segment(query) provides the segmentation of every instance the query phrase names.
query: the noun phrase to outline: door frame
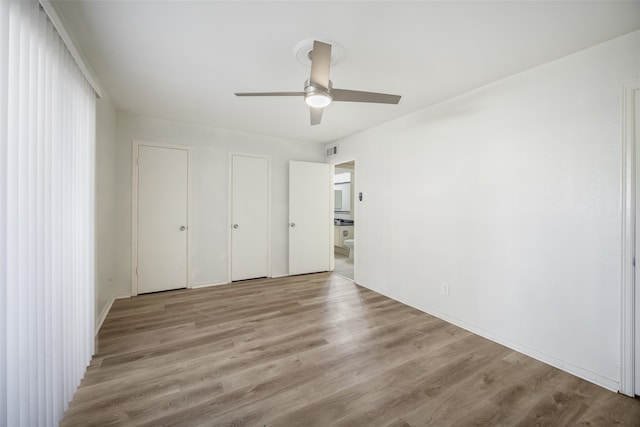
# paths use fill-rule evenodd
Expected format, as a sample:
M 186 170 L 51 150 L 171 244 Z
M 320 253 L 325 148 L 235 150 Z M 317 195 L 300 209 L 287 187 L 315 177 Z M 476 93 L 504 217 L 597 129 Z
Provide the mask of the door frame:
M 187 154 L 187 251 L 186 255 L 187 259 L 187 267 L 186 288 L 191 290 L 191 260 L 189 255 L 190 251 L 190 225 L 192 222 L 192 203 L 191 199 L 192 195 L 191 168 L 191 151 L 192 147 L 181 145 L 150 142 L 138 140 L 132 140 L 132 153 L 131 162 L 132 166 L 131 209 L 132 213 L 131 222 L 131 296 L 138 296 L 138 277 L 136 272 L 138 263 L 138 177 L 139 173 L 138 160 L 138 152 L 140 146 L 147 146 L 159 148 L 185 150 Z
M 345 163 L 354 162 L 352 181 L 358 182 L 355 176 L 356 175 L 357 161 L 355 158 L 347 158 L 331 164 L 333 171 L 331 178 L 332 180 L 331 187 L 331 191 L 334 192 L 334 179 L 336 166 Z M 355 184 L 353 187 L 353 203 L 351 207 L 352 211 L 352 215 L 354 222 L 353 227 L 354 241 L 356 236 L 356 209 L 355 207 L 358 201 Z M 332 192 L 331 197 L 331 209 L 332 217 L 335 218 L 335 214 L 334 197 Z M 354 255 L 353 263 L 354 271 L 354 275 L 353 282 L 356 283 L 356 259 L 357 255 Z M 330 266 L 331 271 L 334 271 L 335 267 L 335 254 L 331 257 Z M 332 231 L 331 236 L 332 251 L 334 251 L 335 241 L 333 229 Z
M 267 199 L 267 222 L 268 226 L 267 235 L 267 277 L 272 278 L 272 216 L 271 212 L 272 208 L 272 158 L 270 155 L 240 152 L 229 152 L 228 159 L 228 232 L 227 236 L 228 246 L 228 251 L 227 282 L 232 283 L 232 237 L 233 211 L 232 207 L 233 185 L 233 156 L 240 156 L 267 159 L 268 180 L 267 185 L 268 190 Z
M 622 170 L 621 183 L 622 219 L 621 300 L 621 350 L 620 373 L 620 392 L 629 396 L 633 397 L 640 392 L 635 383 L 635 360 L 640 347 L 640 342 L 636 342 L 636 338 L 640 333 L 640 295 L 636 295 L 635 271 L 636 215 L 640 214 L 640 209 L 636 209 L 636 200 L 640 200 L 636 186 L 636 171 L 640 165 L 636 163 L 635 124 L 635 92 L 640 90 L 640 77 L 623 83 L 621 94 L 622 106 Z

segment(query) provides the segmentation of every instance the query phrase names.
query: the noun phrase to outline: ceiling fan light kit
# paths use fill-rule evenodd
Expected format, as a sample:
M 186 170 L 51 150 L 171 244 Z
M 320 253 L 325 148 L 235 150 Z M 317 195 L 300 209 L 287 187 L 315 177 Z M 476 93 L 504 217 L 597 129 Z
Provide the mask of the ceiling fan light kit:
M 329 106 L 333 101 L 396 104 L 400 101 L 401 96 L 387 94 L 339 89 L 332 89 L 332 83 L 329 79 L 329 74 L 331 63 L 331 45 L 318 41 L 313 41 L 313 49 L 310 53 L 311 67 L 310 77 L 305 83 L 304 92 L 236 92 L 235 96 L 304 96 L 305 103 L 310 107 L 311 125 L 320 124 L 323 108 Z
M 315 94 L 306 95 L 305 100 L 306 104 L 310 107 L 317 108 L 324 108 L 330 105 L 332 98 L 328 94 L 318 93 L 313 93 Z
M 318 87 L 313 86 L 308 79 L 305 83 L 305 102 L 309 107 L 316 108 L 324 108 L 330 105 L 333 99 L 331 95 L 331 89 L 332 85 L 330 81 L 329 82 L 328 88 Z

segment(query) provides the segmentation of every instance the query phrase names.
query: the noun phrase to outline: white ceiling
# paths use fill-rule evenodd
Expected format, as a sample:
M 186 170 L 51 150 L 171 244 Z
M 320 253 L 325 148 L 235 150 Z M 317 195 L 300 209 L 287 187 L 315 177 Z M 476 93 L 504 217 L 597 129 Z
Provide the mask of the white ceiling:
M 55 1 L 56 9 L 117 109 L 141 115 L 307 141 L 328 142 L 380 124 L 519 72 L 559 58 L 640 28 L 640 1 L 416 1 L 406 2 L 360 1 L 350 2 L 328 1 L 251 2 L 241 1 L 66 1 Z M 403 95 L 399 105 L 335 103 L 328 107 L 319 126 L 309 126 L 309 112 L 302 98 L 239 98 L 234 96 L 235 91 L 302 91 L 310 69 L 296 61 L 293 48 L 306 38 L 338 42 L 346 52 L 345 59 L 330 70 L 334 87 Z

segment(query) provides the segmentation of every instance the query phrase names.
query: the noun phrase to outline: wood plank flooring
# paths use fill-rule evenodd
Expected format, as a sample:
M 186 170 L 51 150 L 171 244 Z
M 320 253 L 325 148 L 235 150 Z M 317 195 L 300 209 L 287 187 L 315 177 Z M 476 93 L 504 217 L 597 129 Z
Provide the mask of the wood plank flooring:
M 339 275 L 323 274 L 256 280 L 209 288 L 159 293 L 115 301 L 99 334 L 99 348 L 63 420 L 61 426 L 137 425 L 142 426 L 453 426 L 492 425 L 511 426 L 609 426 L 613 425 L 640 426 L 640 401 L 611 392 L 359 286 Z

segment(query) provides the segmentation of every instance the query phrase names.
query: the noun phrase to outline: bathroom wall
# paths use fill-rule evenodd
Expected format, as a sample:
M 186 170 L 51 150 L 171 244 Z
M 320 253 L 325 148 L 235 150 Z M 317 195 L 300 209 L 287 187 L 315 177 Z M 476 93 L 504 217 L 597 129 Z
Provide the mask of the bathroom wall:
M 192 188 L 192 221 L 190 228 L 191 281 L 193 286 L 226 283 L 228 275 L 228 165 L 230 153 L 251 153 L 271 156 L 272 180 L 272 204 L 271 217 L 272 247 L 272 276 L 288 275 L 288 165 L 290 160 L 313 161 L 320 162 L 324 160 L 323 145 L 275 138 L 158 119 L 142 117 L 118 111 L 117 120 L 117 218 L 118 228 L 115 236 L 117 249 L 117 278 L 116 295 L 129 296 L 131 291 L 131 161 L 133 140 L 192 146 L 191 166 Z
M 358 175 L 355 192 L 363 192 L 364 200 L 356 203 L 355 220 L 358 227 L 355 282 L 616 391 L 620 384 L 621 212 L 621 87 L 625 80 L 640 77 L 640 32 L 636 32 L 503 80 L 448 101 L 341 140 L 339 157 L 330 159 L 332 163 L 356 159 Z M 442 293 L 445 282 L 450 294 Z
M 337 167 L 336 165 L 335 170 L 335 174 L 346 172 L 349 172 L 351 175 L 351 181 L 348 185 L 346 183 L 334 185 L 334 189 L 338 189 L 343 191 L 343 211 L 349 211 L 347 212 L 334 212 L 334 218 L 339 219 L 353 219 L 354 212 L 352 208 L 354 205 L 354 191 L 353 193 L 355 179 L 354 176 L 354 172 L 353 168 Z

